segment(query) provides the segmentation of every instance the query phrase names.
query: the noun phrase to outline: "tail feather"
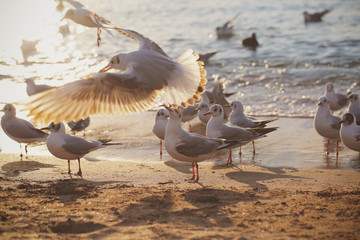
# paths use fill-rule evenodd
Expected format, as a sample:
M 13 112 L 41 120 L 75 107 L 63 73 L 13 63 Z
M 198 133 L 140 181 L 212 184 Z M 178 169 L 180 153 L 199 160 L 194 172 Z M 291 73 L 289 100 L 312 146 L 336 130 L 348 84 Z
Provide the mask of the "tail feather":
M 255 128 L 251 130 L 253 130 L 257 133 L 261 135 L 259 136 L 264 136 L 264 135 L 274 131 L 278 129 L 278 127 L 274 127 L 270 128 Z

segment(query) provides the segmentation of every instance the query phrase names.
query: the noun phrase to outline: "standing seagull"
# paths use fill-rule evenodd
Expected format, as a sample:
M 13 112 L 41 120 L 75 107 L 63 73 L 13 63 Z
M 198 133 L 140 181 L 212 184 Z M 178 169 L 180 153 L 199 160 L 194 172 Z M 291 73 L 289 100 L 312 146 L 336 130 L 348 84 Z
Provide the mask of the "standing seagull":
M 168 122 L 169 114 L 168 110 L 162 108 L 157 111 L 155 119 L 155 123 L 153 127 L 152 131 L 160 140 L 160 158 L 162 158 L 162 142 L 165 138 L 165 130 Z
M 88 118 L 82 119 L 80 120 L 75 122 L 73 121 L 67 122 L 67 124 L 70 128 L 73 133 L 74 136 L 76 131 L 77 132 L 84 131 L 83 136 L 84 138 L 85 136 L 85 130 L 90 124 L 90 117 L 86 117 Z
M 63 0 L 69 3 L 75 7 L 75 9 L 70 9 L 66 12 L 64 17 L 60 20 L 67 19 L 65 18 L 70 19 L 76 23 L 87 27 L 93 28 L 97 28 L 97 42 L 98 46 L 100 46 L 101 38 L 100 36 L 101 32 L 102 24 L 110 24 L 110 21 L 109 21 L 93 12 L 90 11 L 86 9 L 84 5 L 79 2 L 72 0 Z
M 355 117 L 357 123 L 360 124 L 360 102 L 359 95 L 357 94 L 350 94 L 348 97 L 350 104 L 348 108 L 348 112 L 353 114 Z
M 343 94 L 337 93 L 335 93 L 334 89 L 334 85 L 330 83 L 329 83 L 326 85 L 325 96 L 328 100 L 330 105 L 330 110 L 334 111 L 339 110 L 347 105 L 348 101 L 347 97 Z
M 27 85 L 26 90 L 28 96 L 31 96 L 37 93 L 45 91 L 52 88 L 54 87 L 45 84 L 41 84 L 39 85 L 35 83 L 33 78 L 26 78 L 25 81 Z
M 28 143 L 25 147 L 25 151 L 27 155 L 27 147 L 32 143 L 39 141 L 47 141 L 48 134 L 36 128 L 29 122 L 25 120 L 16 117 L 16 111 L 15 107 L 11 104 L 6 104 L 2 110 L 5 114 L 1 117 L 1 124 L 2 128 L 6 135 L 20 144 L 20 151 L 21 149 L 21 143 Z M 23 157 L 22 151 L 20 155 L 22 161 L 22 155 Z
M 215 139 L 210 139 L 200 135 L 192 133 L 187 132 L 181 128 L 181 111 L 172 108 L 166 107 L 169 112 L 169 120 L 166 128 L 165 135 L 165 147 L 170 156 L 177 160 L 185 162 L 191 162 L 193 169 L 193 174 L 191 180 L 198 182 L 199 180 L 198 163 L 207 159 L 214 153 L 219 150 L 231 147 L 236 144 L 240 143 L 237 141 L 226 141 Z M 195 166 L 196 168 L 196 179 L 195 176 Z
M 360 126 L 357 125 L 355 119 L 354 115 L 350 113 L 346 113 L 341 119 L 339 122 L 340 125 L 341 123 L 340 134 L 341 139 L 345 146 L 346 146 L 352 150 L 357 151 L 360 153 Z
M 263 128 L 247 129 L 243 128 L 233 125 L 228 125 L 223 122 L 224 116 L 224 112 L 221 106 L 217 104 L 213 104 L 210 109 L 209 112 L 205 113 L 211 115 L 211 118 L 207 124 L 206 131 L 206 136 L 210 138 L 218 138 L 227 140 L 232 141 L 237 141 L 245 143 L 245 144 L 261 137 L 264 137 L 266 134 L 276 130 L 278 128 Z M 228 158 L 227 165 L 232 164 L 232 154 L 231 149 Z
M 340 138 L 340 133 L 339 135 L 340 125 L 339 127 L 338 123 L 340 120 L 340 118 L 335 116 L 330 113 L 330 105 L 329 100 L 325 97 L 323 97 L 319 98 L 319 99 L 317 111 L 314 120 L 314 127 L 320 136 L 327 138 L 327 154 L 329 154 L 329 151 L 330 139 L 335 139 L 337 142 L 337 150 L 336 154 L 338 155 L 338 144 L 341 139 Z
M 165 92 L 165 104 L 176 106 L 181 105 L 186 108 L 188 104 L 192 105 L 201 99 L 201 95 L 205 90 L 204 86 L 207 81 L 205 77 L 206 73 L 203 67 L 203 63 L 197 60 L 199 56 L 190 49 L 186 51 L 176 60 L 171 59 L 155 42 L 132 30 L 117 28 L 113 29 L 138 42 L 139 46 L 138 50 L 128 53 L 122 53 L 113 57 L 107 66 L 101 71 L 106 71 L 112 68 L 121 70 L 121 72 L 113 73 L 108 73 L 104 72 L 98 73 L 87 79 L 75 81 L 39 94 L 30 98 L 25 104 L 31 115 L 38 119 L 40 118 L 57 123 L 61 121 L 76 121 L 94 114 L 108 114 L 137 112 L 148 109 L 163 89 Z
M 255 119 L 251 119 L 247 117 L 244 113 L 244 109 L 242 103 L 239 101 L 234 101 L 231 103 L 231 107 L 232 111 L 230 115 L 230 123 L 237 126 L 245 128 L 264 128 L 267 124 L 276 120 L 278 118 L 266 120 L 260 121 Z M 253 152 L 255 155 L 255 149 L 254 140 L 253 143 Z
M 68 160 L 68 173 L 71 174 L 70 164 L 70 160 L 78 160 L 79 168 L 78 175 L 82 177 L 82 172 L 80 162 L 80 158 L 81 158 L 90 152 L 108 145 L 116 145 L 118 144 L 104 143 L 101 142 L 92 140 L 93 141 L 88 141 L 84 139 L 79 137 L 66 134 L 65 130 L 65 126 L 63 123 L 55 124 L 52 121 L 47 128 L 42 128 L 42 130 L 50 130 L 51 132 L 47 139 L 47 147 L 51 154 L 58 158 Z
M 304 18 L 305 23 L 314 22 L 318 22 L 322 21 L 322 17 L 326 14 L 330 12 L 330 10 L 325 10 L 321 12 L 309 13 L 306 11 L 303 12 Z

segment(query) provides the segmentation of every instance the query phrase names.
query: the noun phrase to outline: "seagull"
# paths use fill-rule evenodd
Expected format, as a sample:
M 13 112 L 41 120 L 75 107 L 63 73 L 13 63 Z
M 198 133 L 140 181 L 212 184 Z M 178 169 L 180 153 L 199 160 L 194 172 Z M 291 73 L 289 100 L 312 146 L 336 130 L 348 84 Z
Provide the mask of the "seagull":
M 66 134 L 65 130 L 65 126 L 62 122 L 58 124 L 54 124 L 54 122 L 51 122 L 48 127 L 43 128 L 40 130 L 49 130 L 51 132 L 46 141 L 47 147 L 50 153 L 56 157 L 62 159 L 68 160 L 68 174 L 71 174 L 70 164 L 70 160 L 78 160 L 79 168 L 77 175 L 82 176 L 82 172 L 80 162 L 80 158 L 81 158 L 90 152 L 108 145 L 120 145 L 117 143 L 105 143 L 93 140 L 89 141 L 79 137 L 67 134 Z
M 193 104 L 201 99 L 201 95 L 205 90 L 204 86 L 207 81 L 205 77 L 206 73 L 202 62 L 197 61 L 198 57 L 191 49 L 187 50 L 176 60 L 171 59 L 155 42 L 132 30 L 114 27 L 115 30 L 134 40 L 138 41 L 139 45 L 138 50 L 128 53 L 122 53 L 113 57 L 107 66 L 102 69 L 101 72 L 87 78 L 69 83 L 29 98 L 28 100 L 23 103 L 30 113 L 36 119 L 43 119 L 57 123 L 61 121 L 76 121 L 94 114 L 104 114 L 127 113 L 137 112 L 148 109 L 163 89 L 165 93 L 164 99 L 166 104 L 176 106 L 181 105 L 185 107 Z M 104 72 L 111 68 L 119 69 L 122 72 Z
M 232 18 L 226 22 L 220 27 L 216 27 L 216 31 L 218 38 L 228 38 L 233 36 L 234 34 L 235 25 L 234 27 L 231 23 L 231 22 L 235 20 L 241 13 L 238 13 Z
M 338 124 L 341 124 L 340 132 L 340 136 L 342 141 L 346 147 L 350 148 L 351 150 L 358 151 L 360 154 L 360 140 L 359 142 L 360 136 L 360 126 L 357 125 L 355 119 L 354 115 L 350 113 L 346 113 L 341 119 Z
M 330 12 L 330 10 L 325 10 L 321 12 L 309 13 L 306 11 L 303 12 L 304 18 L 305 23 L 312 22 L 318 22 L 322 21 L 322 17 L 326 14 Z
M 25 151 L 27 155 L 27 147 L 32 143 L 39 141 L 47 141 L 48 134 L 40 130 L 35 127 L 29 122 L 25 120 L 16 117 L 16 111 L 15 107 L 11 104 L 6 104 L 2 110 L 5 114 L 1 117 L 1 126 L 6 135 L 12 139 L 20 144 L 20 151 L 21 149 L 21 143 L 28 143 L 25 147 Z M 21 151 L 20 157 L 22 161 L 23 155 Z
M 231 113 L 231 109 L 230 104 L 227 100 L 224 93 L 225 82 L 225 78 L 219 79 L 217 75 L 214 80 L 214 85 L 212 94 L 214 99 L 214 104 L 218 104 L 221 105 L 224 111 L 224 118 L 226 122 L 228 120 Z
M 327 97 L 320 97 L 319 99 L 317 111 L 314 120 L 314 127 L 320 136 L 327 138 L 327 154 L 329 154 L 329 151 L 330 139 L 333 139 L 337 141 L 337 153 L 336 153 L 338 156 L 338 144 L 341 139 L 340 138 L 340 133 L 339 135 L 340 126 L 337 124 L 340 120 L 340 118 L 335 116 L 330 113 L 330 103 Z
M 75 122 L 73 121 L 67 122 L 67 124 L 70 128 L 73 133 L 74 136 L 76 131 L 77 132 L 84 131 L 83 137 L 85 137 L 85 130 L 90 124 L 90 117 L 86 117 L 88 118 L 82 119 L 80 120 Z
M 110 21 L 100 16 L 93 12 L 88 10 L 84 5 L 79 2 L 72 0 L 63 0 L 71 4 L 75 9 L 68 9 L 61 21 L 65 19 L 70 19 L 76 23 L 87 27 L 93 28 L 97 28 L 97 45 L 100 46 L 101 38 L 100 36 L 101 32 L 102 24 L 110 24 Z
M 31 96 L 40 92 L 46 91 L 47 90 L 53 88 L 53 86 L 51 86 L 44 84 L 38 85 L 35 83 L 33 78 L 26 78 L 25 81 L 27 85 L 26 90 L 28 96 Z
M 161 108 L 157 111 L 155 119 L 155 123 L 153 127 L 152 131 L 160 140 L 160 158 L 162 158 L 162 141 L 164 140 L 165 136 L 165 132 L 166 126 L 168 122 L 169 114 L 168 110 L 164 109 L 165 108 Z
M 243 128 L 233 125 L 228 125 L 223 122 L 224 116 L 224 112 L 222 107 L 217 104 L 213 104 L 208 112 L 204 114 L 211 115 L 211 118 L 207 124 L 206 129 L 206 136 L 210 138 L 216 138 L 223 139 L 231 141 L 239 141 L 246 144 L 254 140 L 265 136 L 265 134 L 269 133 L 276 130 L 278 128 L 261 128 L 247 129 Z M 230 153 L 228 158 L 227 165 L 232 164 L 232 153 L 230 149 Z M 241 146 L 240 144 L 235 147 Z
M 211 57 L 215 55 L 218 51 L 211 51 L 213 52 L 202 53 L 204 54 L 199 53 L 199 61 L 201 61 L 205 63 L 207 63 Z
M 198 104 L 197 104 L 190 106 L 190 105 L 185 108 L 184 109 L 181 105 L 180 108 L 181 110 L 182 108 L 182 123 L 188 122 L 189 126 L 189 131 L 191 132 L 192 130 L 190 121 L 197 117 L 198 115 L 198 111 L 196 110 L 198 106 Z
M 342 94 L 337 93 L 336 94 L 334 90 L 334 86 L 331 82 L 326 85 L 325 96 L 328 100 L 330 104 L 330 110 L 334 111 L 339 110 L 345 106 L 347 105 L 348 100 L 346 96 Z
M 238 141 L 228 141 L 217 139 L 212 139 L 193 133 L 189 133 L 181 128 L 181 108 L 180 110 L 168 107 L 165 108 L 169 111 L 169 120 L 166 128 L 165 135 L 165 147 L 170 156 L 179 161 L 188 162 L 192 162 L 193 172 L 191 180 L 198 183 L 199 179 L 198 162 L 208 159 L 211 155 L 220 150 L 232 147 L 233 145 L 240 144 Z M 196 168 L 196 179 L 195 176 L 195 166 Z
M 209 115 L 205 115 L 205 113 L 209 111 L 210 107 L 210 105 L 209 104 L 205 102 L 201 102 L 196 109 L 197 109 L 198 113 L 198 117 L 201 122 L 206 125 L 210 119 L 212 117 Z
M 348 108 L 348 112 L 353 114 L 355 117 L 357 123 L 360 124 L 360 102 L 359 95 L 357 94 L 351 94 L 347 97 L 350 102 L 350 104 Z
M 262 128 L 266 127 L 267 124 L 274 121 L 278 119 L 278 118 L 260 121 L 252 118 L 252 119 L 247 117 L 244 113 L 243 104 L 239 101 L 233 101 L 230 106 L 231 106 L 232 111 L 230 115 L 230 124 L 238 126 L 244 128 Z M 255 149 L 254 140 L 253 143 L 253 152 L 255 155 Z
M 246 38 L 245 37 L 242 41 L 243 46 L 248 47 L 254 49 L 256 49 L 259 45 L 259 44 L 256 38 L 256 34 L 254 33 L 252 33 L 251 37 Z

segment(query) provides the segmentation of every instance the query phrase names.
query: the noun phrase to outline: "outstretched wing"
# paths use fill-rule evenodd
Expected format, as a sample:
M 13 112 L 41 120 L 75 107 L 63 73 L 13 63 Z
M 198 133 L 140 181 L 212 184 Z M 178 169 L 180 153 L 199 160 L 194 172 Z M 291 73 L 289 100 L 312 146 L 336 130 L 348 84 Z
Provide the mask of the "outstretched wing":
M 81 8 L 85 8 L 85 6 L 79 2 L 78 1 L 70 0 L 63 0 L 67 2 L 77 9 Z
M 88 79 L 75 81 L 56 88 L 51 89 L 46 91 L 32 96 L 24 103 L 19 103 L 25 105 L 25 109 L 29 110 L 29 114 L 36 119 L 43 119 L 47 121 L 53 121 L 57 123 L 61 121 L 77 121 L 90 115 L 99 114 L 105 114 L 128 113 L 137 112 L 148 109 L 157 97 L 160 89 L 154 89 L 136 80 L 136 78 L 125 73 L 99 73 Z

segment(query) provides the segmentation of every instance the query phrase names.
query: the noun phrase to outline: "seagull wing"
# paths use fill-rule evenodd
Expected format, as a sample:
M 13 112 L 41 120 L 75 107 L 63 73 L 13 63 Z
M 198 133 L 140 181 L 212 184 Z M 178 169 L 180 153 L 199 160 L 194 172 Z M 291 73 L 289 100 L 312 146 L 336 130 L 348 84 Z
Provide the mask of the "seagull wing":
M 155 51 L 169 58 L 170 58 L 162 49 L 158 44 L 148 38 L 137 32 L 133 30 L 122 28 L 116 27 L 111 28 L 116 31 L 125 36 L 137 41 L 139 45 L 139 50 L 144 49 Z
M 89 153 L 91 150 L 99 148 L 102 144 L 102 143 L 95 141 L 88 141 L 82 138 L 74 136 L 69 135 L 65 135 L 64 141 L 66 142 L 60 146 L 70 153 L 71 153 L 80 155 Z
M 12 136 L 17 138 L 26 139 L 33 139 L 46 140 L 48 134 L 34 127 L 31 123 L 27 121 L 22 119 L 16 118 L 17 119 L 6 124 L 6 128 L 4 130 Z
M 203 136 L 195 134 L 190 134 L 180 138 L 180 142 L 176 145 L 175 149 L 181 154 L 188 157 L 196 157 L 200 155 L 207 154 L 208 154 L 217 150 L 217 148 L 223 144 L 224 143 L 220 140 L 213 139 L 209 139 Z
M 53 121 L 57 123 L 61 121 L 77 121 L 86 118 L 90 115 L 99 114 L 109 114 L 137 112 L 149 108 L 156 98 L 161 89 L 155 89 L 141 81 L 137 81 L 137 76 L 125 72 L 123 73 L 99 73 L 90 78 L 76 81 L 66 84 L 60 87 L 54 88 L 30 97 L 24 104 L 26 109 L 30 111 L 29 115 L 33 115 L 35 119 L 43 119 L 47 121 Z
M 77 9 L 84 8 L 85 8 L 85 6 L 79 2 L 78 1 L 70 0 L 63 0 L 67 2 Z

